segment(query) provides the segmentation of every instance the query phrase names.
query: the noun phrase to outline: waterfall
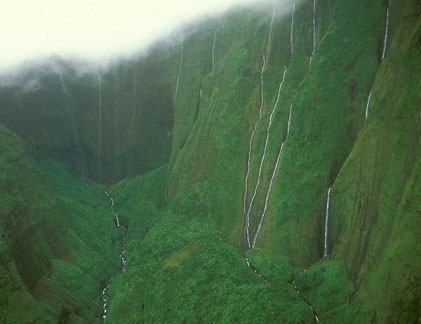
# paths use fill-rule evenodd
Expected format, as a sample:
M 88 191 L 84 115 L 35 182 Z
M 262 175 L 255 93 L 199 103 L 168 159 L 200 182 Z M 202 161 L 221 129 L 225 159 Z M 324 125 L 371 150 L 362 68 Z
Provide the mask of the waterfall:
M 390 0 L 388 4 L 387 11 L 386 23 L 385 30 L 384 43 L 383 47 L 382 60 L 385 58 L 387 49 L 388 32 L 389 28 L 390 12 L 390 8 L 392 0 Z
M 212 53 L 212 72 L 214 71 L 215 65 L 215 52 L 216 36 L 216 32 L 217 34 L 216 28 L 214 34 L 213 38 Z
M 267 42 L 266 50 L 262 58 L 262 66 L 260 75 L 261 91 L 261 102 L 259 111 L 259 115 L 255 122 L 255 124 L 250 138 L 249 147 L 247 169 L 245 180 L 245 191 L 243 201 L 243 214 L 246 219 L 246 229 L 245 234 L 247 242 L 248 247 L 250 248 L 250 243 L 249 228 L 250 222 L 249 215 L 247 207 L 248 183 L 250 172 L 251 161 L 252 145 L 259 121 L 261 118 L 264 105 L 264 78 L 263 76 L 265 68 L 266 62 L 266 57 L 268 53 L 270 46 L 272 30 L 274 18 L 275 10 L 275 1 L 274 5 L 270 24 Z
M 291 103 L 289 114 L 287 129 L 287 133 L 286 138 L 288 138 L 290 130 L 291 122 L 292 110 L 293 106 Z
M 370 101 L 371 103 L 372 90 L 370 90 L 370 91 L 367 102 L 366 106 L 365 119 L 367 119 L 369 111 Z
M 118 131 L 118 112 L 117 114 L 118 106 L 118 97 L 117 84 L 114 89 L 114 135 L 115 155 L 115 169 L 117 173 L 117 176 L 119 173 L 119 160 Z
M 101 176 L 101 156 L 102 136 L 102 82 L 101 73 L 98 74 L 99 92 L 99 99 L 98 97 L 99 105 L 98 110 L 99 122 L 98 141 L 98 176 L 100 180 Z
M 180 56 L 180 59 L 179 68 L 177 76 L 176 85 L 174 96 L 174 104 L 175 106 L 175 102 L 178 90 L 180 77 L 181 72 L 182 68 L 183 58 L 183 49 Z
M 107 310 L 109 298 L 107 292 L 110 286 L 110 284 L 107 284 L 102 290 L 102 296 L 103 306 L 102 321 L 104 322 L 106 318 L 107 314 Z
M 292 114 L 292 109 L 293 105 L 291 103 L 288 123 L 287 134 L 284 142 L 282 142 L 277 158 L 273 172 L 271 178 L 266 196 L 265 201 L 264 207 L 260 220 L 258 227 L 254 236 L 253 241 L 252 248 L 256 247 L 255 246 L 263 224 L 264 219 L 267 209 L 270 196 L 273 184 L 279 164 L 281 155 L 282 155 L 283 150 L 284 146 L 287 141 L 290 129 L 290 126 Z
M 326 207 L 325 224 L 324 243 L 324 254 L 323 258 L 326 258 L 328 255 L 328 234 L 329 216 L 330 200 L 331 186 L 328 190 L 327 200 Z
M 291 18 L 290 35 L 290 47 L 291 57 L 292 57 L 294 49 L 294 19 L 295 7 L 296 5 L 295 0 L 294 0 L 293 5 L 292 13 Z
M 249 220 L 250 218 L 250 213 L 252 209 L 253 203 L 255 199 L 261 179 L 261 177 L 263 166 L 266 156 L 267 147 L 269 140 L 270 135 L 270 131 L 273 120 L 273 116 L 278 104 L 280 97 L 281 90 L 284 82 L 287 69 L 285 69 L 283 73 L 282 79 L 279 86 L 277 98 L 274 106 L 270 115 L 266 136 L 266 139 L 264 149 L 259 168 L 258 176 L 257 180 L 251 200 L 248 208 L 247 215 L 247 219 Z M 249 232 L 249 222 L 246 224 L 247 228 L 246 231 Z
M 134 85 L 133 102 L 134 102 L 133 106 L 131 122 L 130 127 L 130 131 L 129 135 L 131 139 L 133 136 L 133 129 L 136 117 L 137 98 L 137 81 L 136 74 L 134 74 Z
M 73 111 L 73 107 L 71 105 L 69 101 L 71 100 L 71 94 L 69 90 L 67 88 L 65 84 L 59 63 L 56 62 L 56 69 L 59 76 L 62 88 L 62 91 L 64 95 L 64 103 L 66 112 L 68 115 L 70 119 L 71 123 L 71 131 L 73 139 L 74 144 L 76 149 L 79 153 L 82 153 L 82 149 L 80 144 Z
M 382 56 L 381 60 L 383 61 L 386 55 L 387 49 L 388 34 L 390 18 L 390 9 L 392 1 L 393 0 L 389 0 L 388 6 L 387 9 L 386 20 L 385 31 L 383 49 Z M 369 94 L 368 99 L 366 106 L 365 119 L 366 120 L 368 116 L 372 93 L 372 89 L 371 89 Z
M 317 38 L 316 40 L 316 0 L 313 0 L 313 47 L 309 62 L 309 68 L 311 65 L 312 61 L 315 51 Z

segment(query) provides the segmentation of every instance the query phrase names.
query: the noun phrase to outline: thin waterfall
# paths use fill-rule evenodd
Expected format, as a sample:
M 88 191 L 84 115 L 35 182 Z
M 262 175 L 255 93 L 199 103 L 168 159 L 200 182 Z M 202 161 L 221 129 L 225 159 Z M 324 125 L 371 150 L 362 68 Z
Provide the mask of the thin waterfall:
M 387 9 L 386 20 L 385 31 L 383 49 L 382 56 L 381 60 L 383 61 L 386 55 L 387 51 L 388 32 L 389 28 L 390 16 L 390 9 L 392 2 L 392 0 L 389 0 L 388 6 Z M 366 106 L 365 119 L 366 121 L 368 116 L 372 93 L 372 89 L 371 89 L 369 94 Z
M 316 0 L 313 0 L 313 47 L 311 55 L 309 61 L 309 67 L 311 66 L 312 60 L 315 52 L 316 46 L 316 40 L 317 42 L 316 35 Z
M 370 101 L 371 103 L 372 90 L 370 90 L 370 91 L 367 102 L 366 106 L 365 119 L 367 119 L 369 111 Z
M 390 12 L 390 8 L 392 0 L 389 0 L 388 6 L 387 8 L 387 12 L 386 23 L 385 30 L 384 43 L 383 47 L 382 60 L 385 58 L 387 50 L 388 32 L 389 28 Z
M 250 213 L 252 209 L 253 203 L 255 199 L 261 179 L 261 177 L 263 166 L 266 156 L 267 147 L 269 140 L 270 135 L 270 131 L 273 120 L 273 116 L 277 107 L 280 97 L 281 90 L 284 82 L 287 69 L 285 69 L 283 73 L 282 79 L 279 86 L 277 98 L 274 106 L 270 115 L 266 136 L 266 139 L 264 149 L 259 168 L 258 176 L 257 180 L 251 200 L 248 208 L 247 215 L 247 219 L 249 220 L 250 218 Z M 245 225 L 247 226 L 246 232 L 249 232 L 249 222 Z
M 71 131 L 73 139 L 74 144 L 78 152 L 81 153 L 82 151 L 76 126 L 75 117 L 74 119 L 73 109 L 68 101 L 71 100 L 71 95 L 65 84 L 59 63 L 56 62 L 56 69 L 60 79 L 62 88 L 62 91 L 64 95 L 64 103 L 66 112 L 68 115 L 71 122 Z
M 326 258 L 328 255 L 328 234 L 329 216 L 330 200 L 331 186 L 328 190 L 327 200 L 326 207 L 325 224 L 324 243 L 324 254 L 323 258 Z
M 101 157 L 102 137 L 102 82 L 101 73 L 98 73 L 99 94 L 99 96 L 98 100 L 99 102 L 98 111 L 99 122 L 98 139 L 98 172 L 99 180 L 101 177 Z
M 217 34 L 216 28 L 214 34 L 213 38 L 212 53 L 212 72 L 214 71 L 215 65 L 215 52 L 216 36 L 216 32 Z
M 115 168 L 118 176 L 119 170 L 119 156 L 118 137 L 118 112 L 117 114 L 118 106 L 118 95 L 117 86 L 115 86 L 114 91 L 114 135 L 115 155 Z
M 133 102 L 134 102 L 133 105 L 132 115 L 130 127 L 130 132 L 129 134 L 131 139 L 133 136 L 133 130 L 135 122 L 137 103 L 137 81 L 136 74 L 134 74 L 134 85 Z
M 290 136 L 289 135 L 291 123 L 292 110 L 293 106 L 291 103 L 289 114 L 287 129 L 287 133 L 286 137 Z
M 288 123 L 287 134 L 284 142 L 282 142 L 277 158 L 274 170 L 273 171 L 269 185 L 265 200 L 264 209 L 262 213 L 258 227 L 254 236 L 253 241 L 252 248 L 254 248 L 256 244 L 259 235 L 263 224 L 264 219 L 267 209 L 270 196 L 273 184 L 279 164 L 281 155 L 282 155 L 283 150 L 284 146 L 287 141 L 289 135 L 292 112 L 293 105 L 291 103 Z
M 262 58 L 262 66 L 260 75 L 261 91 L 261 102 L 259 111 L 259 115 L 255 122 L 255 124 L 250 138 L 249 147 L 247 169 L 245 180 L 245 191 L 243 201 L 243 214 L 246 219 L 246 232 L 245 234 L 248 247 L 250 248 L 250 243 L 249 228 L 250 220 L 248 216 L 247 202 L 248 188 L 248 181 L 250 173 L 251 161 L 252 146 L 255 135 L 259 121 L 261 118 L 264 105 L 264 78 L 263 76 L 265 68 L 266 62 L 266 57 L 268 53 L 270 46 L 272 30 L 274 18 L 275 10 L 275 1 L 274 5 L 270 24 L 267 42 L 266 50 Z
M 181 52 L 180 59 L 179 68 L 177 76 L 176 85 L 174 96 L 174 105 L 175 103 L 175 102 L 178 90 L 180 77 L 181 72 L 182 68 L 183 58 L 183 50 L 184 52 L 183 48 Z
M 294 49 L 294 19 L 295 7 L 296 5 L 295 0 L 294 0 L 293 5 L 292 13 L 291 18 L 290 35 L 290 47 L 291 57 L 292 57 Z

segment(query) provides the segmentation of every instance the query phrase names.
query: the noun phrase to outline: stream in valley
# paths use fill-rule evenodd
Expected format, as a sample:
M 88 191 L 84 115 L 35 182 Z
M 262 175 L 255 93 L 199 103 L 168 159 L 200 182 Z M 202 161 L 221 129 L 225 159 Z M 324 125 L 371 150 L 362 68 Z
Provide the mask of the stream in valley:
M 126 243 L 127 239 L 126 239 L 128 228 L 120 223 L 120 220 L 118 216 L 118 213 L 115 212 L 114 207 L 114 200 L 106 190 L 105 193 L 110 200 L 111 204 L 110 208 L 113 215 L 115 219 L 116 228 L 124 230 L 124 234 L 122 238 L 123 243 L 122 245 L 122 249 L 120 254 L 121 266 L 121 272 L 125 272 L 126 267 L 127 263 L 127 259 L 125 257 L 126 247 Z M 108 290 L 111 286 L 110 282 L 103 287 L 102 292 L 103 309 L 102 318 L 102 322 L 104 323 L 107 316 L 108 305 L 109 301 Z

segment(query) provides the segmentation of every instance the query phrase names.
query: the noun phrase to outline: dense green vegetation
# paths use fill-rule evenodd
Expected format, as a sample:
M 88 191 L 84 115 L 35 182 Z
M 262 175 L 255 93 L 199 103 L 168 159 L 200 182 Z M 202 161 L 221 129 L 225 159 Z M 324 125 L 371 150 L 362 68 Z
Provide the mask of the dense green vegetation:
M 323 323 L 416 323 L 420 322 L 421 260 L 421 189 L 420 185 L 421 85 L 421 6 L 416 0 L 392 2 L 387 57 L 381 61 L 387 4 L 384 0 L 316 0 L 316 48 L 310 65 L 313 48 L 313 0 L 298 2 L 294 14 L 293 52 L 291 48 L 291 4 L 276 4 L 270 42 L 268 46 L 272 4 L 254 10 L 238 8 L 219 17 L 185 29 L 182 42 L 157 44 L 145 57 L 122 61 L 103 71 L 59 59 L 25 71 L 0 89 L 0 323 L 100 323 L 102 311 L 101 290 L 110 283 L 106 323 L 314 323 L 310 303 Z M 250 136 L 261 106 L 261 70 L 265 53 L 266 63 L 263 73 L 263 111 L 253 143 L 247 202 L 252 196 L 264 148 L 270 114 L 275 104 L 282 75 L 287 70 L 272 123 L 260 184 L 251 213 L 250 228 L 253 237 L 261 217 L 272 173 L 276 173 L 266 215 L 256 248 L 247 250 L 244 238 L 243 198 Z M 127 266 L 122 273 L 120 259 L 124 232 L 116 227 L 105 190 L 115 199 L 114 208 L 127 231 Z M 322 261 L 327 190 L 332 186 L 329 241 L 331 255 Z M 277 170 L 273 170 L 281 144 L 285 141 L 291 108 L 290 130 Z M 368 94 L 373 89 L 368 119 L 364 120 Z M 264 277 L 260 278 L 244 260 L 245 255 Z M 66 95 L 58 74 L 57 63 L 62 72 Z M 214 38 L 215 67 L 211 64 Z M 293 279 L 301 295 L 294 290 Z

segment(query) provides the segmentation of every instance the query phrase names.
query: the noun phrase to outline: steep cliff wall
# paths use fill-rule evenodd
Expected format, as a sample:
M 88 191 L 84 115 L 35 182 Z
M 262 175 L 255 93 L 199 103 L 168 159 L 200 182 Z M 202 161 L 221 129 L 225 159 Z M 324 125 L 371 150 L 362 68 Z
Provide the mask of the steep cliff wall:
M 263 322 L 308 323 L 315 319 L 307 304 L 294 293 L 292 280 L 325 323 L 406 323 L 419 321 L 420 295 L 420 167 L 420 6 L 416 0 L 395 1 L 321 0 L 283 3 L 275 1 L 254 10 L 240 9 L 194 27 L 175 45 L 157 45 L 146 57 L 123 61 L 104 71 L 94 71 L 56 59 L 53 63 L 23 76 L 24 81 L 0 89 L 0 121 L 22 138 L 23 142 L 3 127 L 4 146 L 13 137 L 22 158 L 25 147 L 41 168 L 42 175 L 35 165 L 31 173 L 56 192 L 36 197 L 36 201 L 53 201 L 55 211 L 44 225 L 45 204 L 38 209 L 44 212 L 31 217 L 42 224 L 34 232 L 51 233 L 42 238 L 34 235 L 27 259 L 16 258 L 13 265 L 29 291 L 47 278 L 54 278 L 55 287 L 64 273 L 76 274 L 61 263 L 70 252 L 95 280 L 85 279 L 92 294 L 111 274 L 109 321 L 121 323 L 146 322 Z M 78 172 L 99 182 L 113 185 L 111 191 L 122 221 L 129 226 L 127 237 L 127 272 L 116 273 L 117 263 L 112 257 L 122 239 L 104 222 L 100 241 L 94 229 L 106 207 L 105 197 L 99 198 L 104 187 L 76 176 Z M 9 177 L 22 168 L 12 166 L 13 148 L 10 144 L 3 164 L 11 170 L 2 185 L 11 190 L 27 183 L 27 177 Z M 83 300 L 86 317 L 94 296 L 81 294 L 74 300 L 65 298 L 65 322 L 77 322 L 75 300 Z M 51 244 L 58 240 L 67 223 L 78 237 L 63 244 Z M 3 219 L 18 219 L 28 211 L 7 207 Z M 18 251 L 16 243 L 25 229 L 3 240 L 10 245 L 5 251 Z M 245 255 L 267 278 L 262 281 L 241 258 Z M 54 160 L 44 160 L 50 156 L 73 165 L 73 170 Z M 27 276 L 23 273 L 31 263 L 37 270 Z M 329 187 L 329 223 L 325 222 Z M 100 246 L 106 246 L 105 259 L 100 256 Z M 33 182 L 21 192 L 38 188 Z M 81 247 L 89 246 L 90 261 Z M 109 262 L 114 270 L 104 271 Z M 5 220 L 2 230 L 10 228 Z

